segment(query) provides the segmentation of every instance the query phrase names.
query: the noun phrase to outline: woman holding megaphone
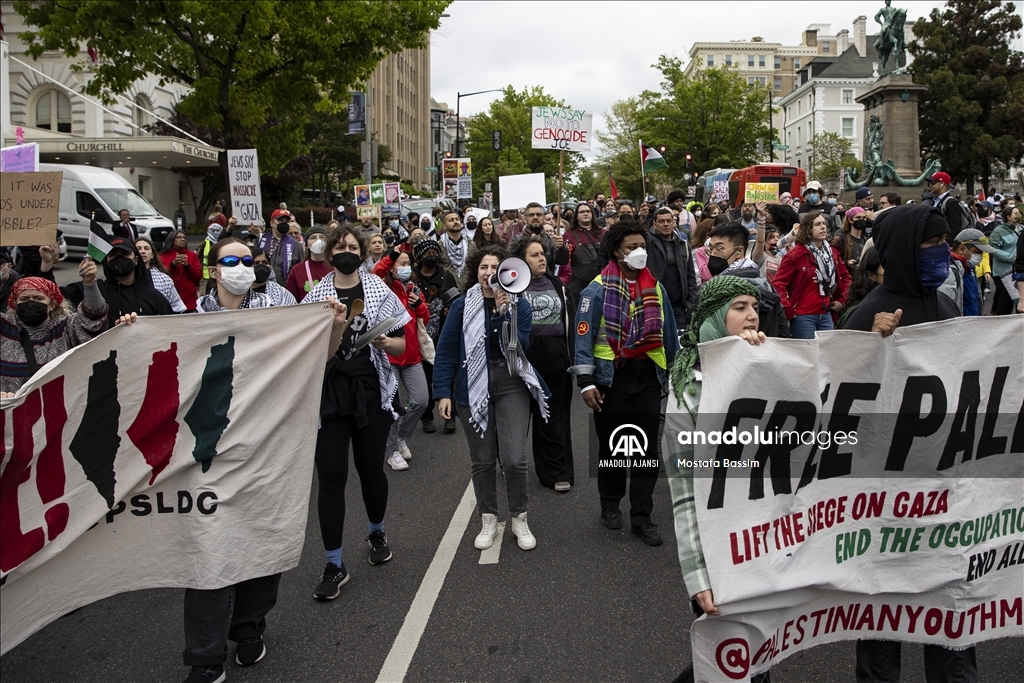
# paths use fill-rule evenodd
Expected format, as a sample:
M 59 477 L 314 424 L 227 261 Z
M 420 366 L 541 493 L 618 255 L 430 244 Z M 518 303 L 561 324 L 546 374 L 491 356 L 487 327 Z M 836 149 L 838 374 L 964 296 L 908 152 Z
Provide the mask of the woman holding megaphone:
M 469 447 L 473 485 L 482 519 L 482 530 L 473 543 L 481 551 L 492 545 L 497 526 L 496 464 L 499 457 L 506 482 L 512 531 L 521 549 L 530 550 L 537 545 L 527 523 L 527 509 L 529 494 L 526 442 L 528 425 L 521 417 L 530 410 L 531 395 L 539 404 L 542 416 L 547 419 L 547 391 L 541 380 L 522 352 L 529 347 L 532 310 L 528 299 L 515 297 L 514 292 L 526 289 L 515 286 L 520 280 L 512 268 L 499 273 L 499 266 L 508 253 L 500 246 L 488 245 L 468 258 L 467 271 L 475 280 L 464 296 L 453 301 L 438 341 L 433 374 L 433 392 L 442 418 L 451 420 L 453 389 Z

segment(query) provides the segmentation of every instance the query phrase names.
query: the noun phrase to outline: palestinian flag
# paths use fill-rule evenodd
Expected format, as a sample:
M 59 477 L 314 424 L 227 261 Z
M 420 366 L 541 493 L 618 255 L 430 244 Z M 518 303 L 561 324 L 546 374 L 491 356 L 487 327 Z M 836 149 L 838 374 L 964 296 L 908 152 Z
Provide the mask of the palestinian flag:
M 88 241 L 87 252 L 92 259 L 97 262 L 102 262 L 111 249 L 111 246 L 105 231 L 95 220 L 90 220 L 90 232 Z
M 642 167 L 642 173 L 645 175 L 651 171 L 668 167 L 664 158 L 652 147 L 643 145 L 642 141 L 639 142 Z

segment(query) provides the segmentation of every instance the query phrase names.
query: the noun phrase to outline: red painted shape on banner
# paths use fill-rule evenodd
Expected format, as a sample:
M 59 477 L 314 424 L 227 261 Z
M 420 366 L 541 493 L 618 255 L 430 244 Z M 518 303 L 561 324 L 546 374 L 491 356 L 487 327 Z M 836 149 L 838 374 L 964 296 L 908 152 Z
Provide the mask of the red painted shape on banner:
M 169 350 L 154 352 L 149 370 L 146 390 L 141 408 L 136 419 L 126 433 L 153 470 L 148 485 L 153 485 L 154 481 L 171 460 L 179 426 L 176 420 L 179 404 L 177 343 L 172 341 Z
M 45 505 L 63 496 L 65 491 L 66 479 L 62 446 L 63 438 L 63 431 L 67 418 L 64 402 L 64 377 L 60 376 L 42 387 L 43 413 L 45 420 L 45 442 L 37 462 L 36 484 L 42 503 Z
M 30 479 L 34 446 L 32 429 L 42 414 L 41 397 L 37 390 L 27 395 L 23 403 L 12 411 L 13 423 L 13 446 L 10 459 L 0 475 L 0 569 L 6 574 L 41 550 L 45 542 L 43 528 L 37 527 L 23 534 L 21 530 L 21 512 L 19 506 L 18 488 Z

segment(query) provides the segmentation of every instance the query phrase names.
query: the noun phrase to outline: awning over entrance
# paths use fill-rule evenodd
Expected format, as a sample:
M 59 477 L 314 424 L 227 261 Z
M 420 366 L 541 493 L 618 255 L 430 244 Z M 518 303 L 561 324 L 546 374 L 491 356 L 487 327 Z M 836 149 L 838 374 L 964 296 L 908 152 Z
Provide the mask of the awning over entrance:
M 40 162 L 49 163 L 82 164 L 114 169 L 119 166 L 141 168 L 177 168 L 217 166 L 219 150 L 207 145 L 178 138 L 163 136 L 140 136 L 135 137 L 81 138 L 44 138 L 36 140 L 25 139 L 29 142 L 38 142 Z

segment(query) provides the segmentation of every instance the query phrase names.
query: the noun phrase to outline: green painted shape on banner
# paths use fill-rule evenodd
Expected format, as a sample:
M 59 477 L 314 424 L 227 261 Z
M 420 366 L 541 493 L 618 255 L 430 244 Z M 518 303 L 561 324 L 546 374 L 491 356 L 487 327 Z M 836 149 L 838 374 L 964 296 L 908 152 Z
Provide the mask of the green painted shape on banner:
M 195 438 L 194 459 L 201 464 L 203 473 L 208 471 L 217 452 L 219 440 L 230 422 L 227 416 L 233 393 L 233 368 L 235 336 L 229 336 L 226 343 L 211 347 L 211 351 L 204 370 L 198 395 L 184 418 Z

